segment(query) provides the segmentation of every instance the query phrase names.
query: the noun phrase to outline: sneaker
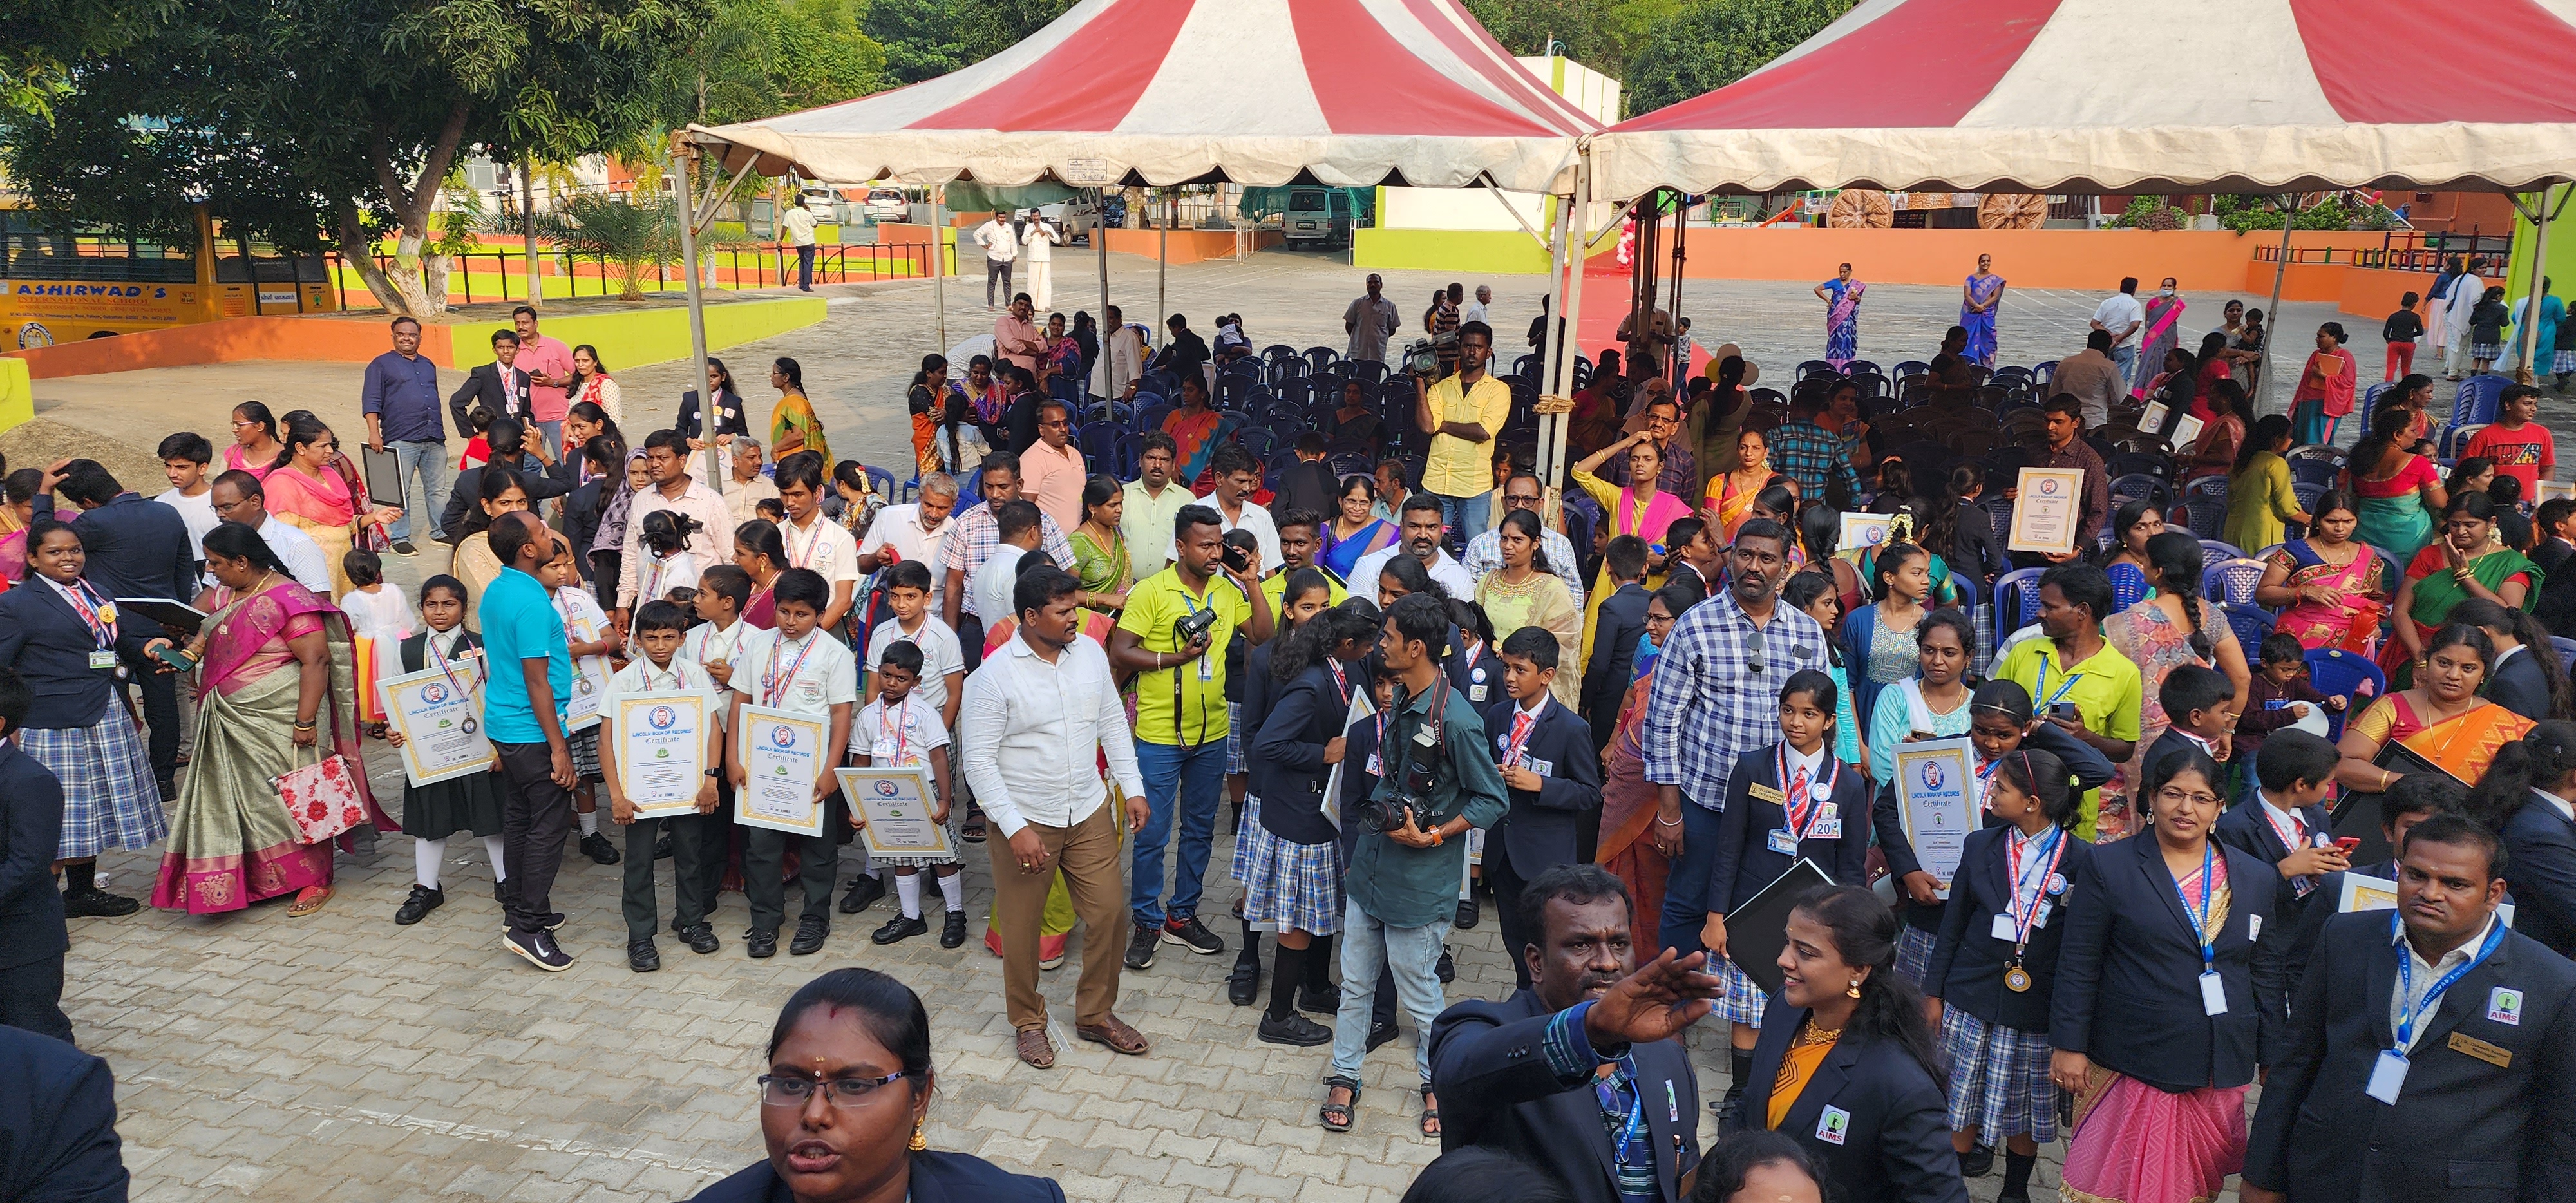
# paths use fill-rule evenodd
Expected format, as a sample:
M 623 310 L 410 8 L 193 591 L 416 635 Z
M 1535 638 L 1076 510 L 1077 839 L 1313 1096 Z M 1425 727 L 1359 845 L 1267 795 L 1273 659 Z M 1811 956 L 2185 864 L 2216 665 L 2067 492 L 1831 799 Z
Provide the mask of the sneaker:
M 1473 930 L 1481 919 L 1481 905 L 1472 896 L 1461 900 L 1457 904 L 1455 927 L 1461 930 Z
M 604 833 L 593 832 L 583 836 L 580 841 L 580 850 L 596 863 L 603 865 L 617 865 L 622 857 Z
M 1383 1025 L 1372 1025 L 1365 1040 L 1365 1051 L 1372 1051 L 1397 1039 L 1400 1033 L 1397 1025 L 1391 1021 Z
M 678 937 L 696 954 L 703 955 L 715 953 L 720 947 L 720 942 L 709 923 L 701 922 L 678 930 Z
M 1303 1047 L 1314 1047 L 1330 1043 L 1334 1039 L 1331 1029 L 1293 1011 L 1286 1016 L 1275 1018 L 1265 1015 L 1258 1025 L 1257 1038 L 1266 1043 Z
M 748 929 L 745 936 L 747 955 L 754 959 L 765 959 L 775 956 L 777 949 L 777 932 L 775 928 L 755 928 Z
M 140 909 L 141 903 L 133 898 L 117 895 L 93 887 L 85 890 L 64 892 L 63 899 L 65 914 L 69 917 L 121 917 L 133 914 Z
M 1195 916 L 1186 919 L 1172 918 L 1167 920 L 1162 929 L 1162 937 L 1165 941 L 1183 946 L 1200 955 L 1217 955 L 1227 950 L 1224 941 L 1206 928 Z
M 1052 971 L 1060 968 L 1066 959 L 1064 954 L 1060 952 L 1052 957 L 1042 957 L 1040 965 L 1041 971 Z
M 393 543 L 391 550 L 396 555 L 407 558 L 414 557 L 418 551 L 416 544 L 406 539 Z
M 507 879 L 498 879 L 493 884 L 493 895 L 496 901 L 507 905 L 509 893 Z
M 1226 978 L 1228 1002 L 1237 1007 L 1249 1007 L 1258 999 L 1261 968 L 1257 961 L 1238 960 Z
M 1333 1015 L 1338 1013 L 1341 994 L 1338 986 L 1328 983 L 1320 987 L 1301 986 L 1298 992 L 1296 1005 L 1298 1010 L 1312 1014 Z
M 806 956 L 821 951 L 830 933 L 830 922 L 818 916 L 808 916 L 801 919 L 788 951 L 794 956 Z
M 853 879 L 838 908 L 842 914 L 857 914 L 867 909 L 886 895 L 887 888 L 879 878 L 871 874 L 862 873 Z
M 965 912 L 961 910 L 948 910 L 945 914 L 940 941 L 942 949 L 953 949 L 963 946 L 967 937 L 967 920 Z
M 1160 928 L 1143 925 L 1135 925 L 1123 961 L 1124 967 L 1131 971 L 1145 970 L 1152 965 L 1161 935 Z
M 654 940 L 648 937 L 643 939 L 629 940 L 627 948 L 628 963 L 631 970 L 637 973 L 648 973 L 658 971 L 662 966 Z
M 1453 956 L 1449 948 L 1444 944 L 1442 953 L 1435 967 L 1435 971 L 1438 981 L 1445 985 L 1455 981 L 1456 971 Z
M 870 935 L 871 941 L 880 946 L 893 944 L 914 937 L 927 934 L 928 926 L 924 918 L 897 914 Z
M 550 972 L 559 972 L 569 968 L 573 960 L 559 949 L 550 932 L 540 931 L 525 936 L 514 933 L 505 933 L 504 942 L 505 946 L 540 969 Z
M 399 906 L 394 921 L 399 925 L 412 925 L 422 920 L 431 911 L 444 904 L 443 890 L 415 883 L 404 903 Z

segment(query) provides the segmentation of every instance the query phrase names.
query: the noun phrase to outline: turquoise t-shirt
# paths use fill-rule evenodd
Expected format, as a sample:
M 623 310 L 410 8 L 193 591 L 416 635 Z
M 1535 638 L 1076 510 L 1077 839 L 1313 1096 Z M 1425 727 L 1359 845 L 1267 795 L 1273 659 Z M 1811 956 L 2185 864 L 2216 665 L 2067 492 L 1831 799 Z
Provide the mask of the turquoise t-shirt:
M 541 743 L 546 737 L 534 714 L 521 664 L 525 659 L 547 659 L 547 677 L 559 728 L 566 717 L 571 687 L 571 668 L 565 624 L 544 587 L 532 575 L 507 567 L 485 590 L 479 605 L 486 659 L 491 671 L 485 693 L 485 719 L 489 739 L 497 743 Z

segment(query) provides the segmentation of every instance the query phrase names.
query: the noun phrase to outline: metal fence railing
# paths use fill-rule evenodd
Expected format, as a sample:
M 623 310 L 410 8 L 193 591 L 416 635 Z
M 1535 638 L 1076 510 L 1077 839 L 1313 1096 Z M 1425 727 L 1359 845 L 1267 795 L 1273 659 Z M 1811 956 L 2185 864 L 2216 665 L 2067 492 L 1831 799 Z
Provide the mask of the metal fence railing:
M 476 249 L 449 255 L 448 296 L 452 306 L 526 299 L 528 259 L 517 248 Z M 930 247 L 925 244 L 867 244 L 818 247 L 815 282 L 835 284 L 926 277 L 930 274 Z M 794 286 L 799 264 L 792 246 L 770 244 L 712 250 L 704 253 L 707 285 L 731 290 Z M 538 256 L 540 285 L 547 298 L 623 295 L 625 268 L 612 257 L 541 247 Z M 337 252 L 324 257 L 341 309 L 375 306 L 361 279 Z M 635 287 L 648 294 L 683 289 L 686 278 L 677 262 L 643 264 L 637 269 Z M 379 270 L 391 272 L 397 258 L 381 251 L 373 256 Z
M 2510 254 L 2511 238 L 2503 235 L 2425 231 L 2385 231 L 2380 247 L 2288 247 L 2288 263 L 2300 265 L 2337 265 L 2416 272 L 2437 272 L 2451 256 L 2486 257 L 2500 261 Z M 2258 263 L 2281 263 L 2284 248 L 2275 243 L 2256 247 L 2254 257 Z

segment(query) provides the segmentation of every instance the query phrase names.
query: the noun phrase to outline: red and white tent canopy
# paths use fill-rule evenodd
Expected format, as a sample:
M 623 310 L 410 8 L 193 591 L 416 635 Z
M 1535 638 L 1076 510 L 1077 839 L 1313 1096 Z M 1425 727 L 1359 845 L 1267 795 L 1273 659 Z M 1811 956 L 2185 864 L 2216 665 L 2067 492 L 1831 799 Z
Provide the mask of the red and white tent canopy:
M 1518 65 L 1456 0 L 1084 0 L 1038 33 L 992 58 L 937 79 L 880 94 L 756 122 L 689 130 L 694 141 L 715 145 L 731 170 L 756 154 L 763 174 L 781 174 L 791 163 L 812 178 L 850 182 L 886 178 L 933 184 L 965 177 L 1007 187 L 1051 177 L 1075 186 L 1220 180 L 1243 184 L 1474 186 L 1484 179 L 1509 190 L 1544 191 L 1571 172 L 1576 139 L 1599 126 Z
M 2576 167 L 2576 95 L 2547 85 L 2576 60 L 2576 0 L 2484 0 L 2446 10 L 2406 0 L 1865 0 L 1811 40 L 1730 86 L 1620 123 L 1590 141 L 1594 195 L 1626 198 L 1660 185 L 1707 193 L 1855 186 L 2025 192 L 2294 191 L 2377 186 L 2525 188 L 2568 179 Z

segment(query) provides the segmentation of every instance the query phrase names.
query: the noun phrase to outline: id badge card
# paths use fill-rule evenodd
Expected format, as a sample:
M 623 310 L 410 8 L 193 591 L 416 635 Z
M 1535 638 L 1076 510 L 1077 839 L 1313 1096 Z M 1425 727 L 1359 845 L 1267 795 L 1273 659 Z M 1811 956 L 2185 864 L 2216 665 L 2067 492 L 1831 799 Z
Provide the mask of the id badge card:
M 1484 702 L 1487 698 L 1487 686 L 1482 683 L 1472 683 L 1469 689 L 1469 701 L 1479 703 Z
M 2007 913 L 1999 912 L 1994 915 L 1990 933 L 1994 939 L 2010 943 L 2019 941 L 2013 917 Z
M 1768 833 L 1767 844 L 1770 851 L 1782 855 L 1793 856 L 1797 855 L 1799 841 L 1793 833 L 1784 829 L 1773 829 Z
M 93 650 L 88 657 L 88 667 L 93 670 L 113 670 L 118 664 L 116 653 L 110 650 Z
M 1213 681 L 1213 665 L 1211 656 L 1204 652 L 1198 659 L 1198 677 L 1203 684 Z
M 2213 971 L 2199 975 L 2199 983 L 2206 1016 L 2219 1016 L 2227 1013 L 2228 1006 L 2222 977 Z
M 1842 817 L 1838 808 L 1831 807 L 1830 803 L 1825 803 L 1828 808 L 1808 834 L 1813 838 L 1836 840 L 1842 838 Z
M 2393 1049 L 2380 1051 L 2367 1081 L 2365 1090 L 2366 1096 L 2391 1106 L 2396 1103 L 2409 1068 L 2407 1057 Z

